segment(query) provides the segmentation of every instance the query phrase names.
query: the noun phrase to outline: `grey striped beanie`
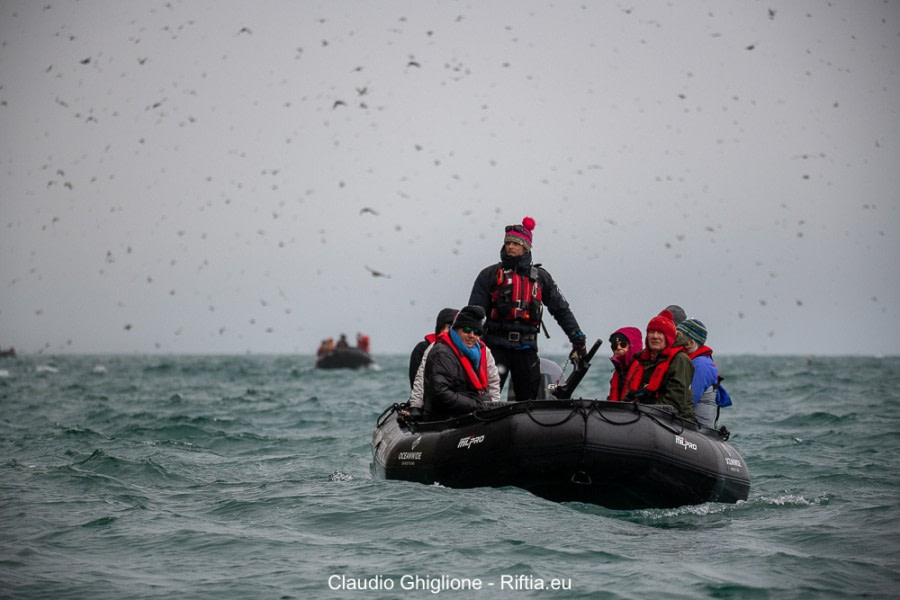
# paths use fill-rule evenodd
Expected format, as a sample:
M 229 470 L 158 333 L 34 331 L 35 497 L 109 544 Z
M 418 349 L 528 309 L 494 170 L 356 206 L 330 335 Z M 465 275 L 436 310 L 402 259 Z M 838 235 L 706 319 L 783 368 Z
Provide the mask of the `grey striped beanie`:
M 677 325 L 676 329 L 695 341 L 699 345 L 703 345 L 707 338 L 708 333 L 707 329 L 703 323 L 696 319 L 687 319 Z

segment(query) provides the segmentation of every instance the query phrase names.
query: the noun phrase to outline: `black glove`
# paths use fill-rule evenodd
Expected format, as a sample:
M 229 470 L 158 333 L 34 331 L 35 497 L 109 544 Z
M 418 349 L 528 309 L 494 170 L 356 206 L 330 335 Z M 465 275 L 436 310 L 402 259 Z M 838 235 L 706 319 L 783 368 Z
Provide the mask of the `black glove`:
M 579 360 L 584 358 L 586 355 L 586 335 L 581 331 L 579 331 L 571 337 L 570 340 L 572 344 L 572 352 Z
M 648 393 L 646 389 L 635 390 L 629 391 L 625 394 L 624 400 L 639 403 L 647 399 Z
M 408 402 L 399 408 L 397 412 L 398 418 L 397 417 L 398 423 L 402 426 L 411 421 L 416 421 L 422 418 L 422 407 L 411 407 Z

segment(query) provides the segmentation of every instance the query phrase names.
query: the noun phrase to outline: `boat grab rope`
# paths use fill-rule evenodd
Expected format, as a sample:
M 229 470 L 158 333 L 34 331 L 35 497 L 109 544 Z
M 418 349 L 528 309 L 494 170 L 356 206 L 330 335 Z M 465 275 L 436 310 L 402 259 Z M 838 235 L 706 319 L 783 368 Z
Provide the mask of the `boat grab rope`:
M 585 410 L 585 406 L 573 406 L 569 414 L 557 422 L 553 423 L 544 423 L 536 419 L 532 411 L 532 406 L 529 404 L 524 411 L 531 421 L 540 426 L 545 427 L 556 427 L 568 422 L 571 418 L 577 414 L 580 414 L 585 421 L 590 410 Z
M 585 415 L 585 417 L 592 412 L 596 412 L 598 417 L 603 421 L 611 425 L 621 426 L 625 426 L 633 424 L 639 421 L 642 417 L 646 417 L 658 425 L 675 434 L 680 435 L 684 432 L 684 424 L 682 420 L 679 427 L 675 427 L 667 423 L 642 407 L 639 403 L 635 402 L 628 403 L 622 402 L 619 406 L 630 405 L 635 418 L 625 421 L 617 421 L 609 418 L 604 412 L 603 407 L 599 404 L 593 403 Z
M 596 404 L 592 404 L 590 412 L 596 412 L 599 418 L 603 421 L 612 425 L 630 425 L 639 421 L 644 414 L 642 411 L 634 410 L 635 418 L 627 421 L 616 421 L 609 418 L 605 415 L 600 405 Z M 635 402 L 635 407 L 637 406 Z
M 564 424 L 580 413 L 585 422 L 590 415 L 595 412 L 599 419 L 611 425 L 622 426 L 630 425 L 645 417 L 667 430 L 677 435 L 683 434 L 685 430 L 684 421 L 680 419 L 670 423 L 654 414 L 636 402 L 627 403 L 622 401 L 618 406 L 630 405 L 635 418 L 624 421 L 613 420 L 605 413 L 604 408 L 599 402 L 574 402 L 571 406 L 571 411 L 558 421 L 549 423 L 538 420 L 535 416 L 533 402 L 525 402 L 506 405 L 503 409 L 490 409 L 486 411 L 479 410 L 469 414 L 466 418 L 485 423 L 495 421 L 506 417 L 513 413 L 523 412 L 537 425 L 544 427 L 556 427 Z M 377 419 L 375 427 L 382 427 L 392 413 L 397 413 L 408 408 L 408 403 L 394 403 L 386 408 Z M 719 430 L 715 430 L 722 440 L 726 440 L 730 437 L 730 433 L 724 426 Z M 418 429 L 415 422 L 409 424 L 412 430 Z M 621 412 L 621 409 L 613 409 Z
M 381 427 L 392 413 L 397 412 L 405 407 L 405 405 L 398 403 L 394 403 L 382 412 L 378 418 L 376 422 L 376 428 Z
M 591 402 L 586 404 L 580 403 L 573 403 L 568 414 L 555 422 L 541 422 L 535 415 L 535 408 L 530 401 L 506 406 L 506 410 L 493 409 L 485 412 L 477 411 L 468 416 L 479 422 L 490 422 L 504 418 L 514 413 L 524 412 L 532 422 L 543 427 L 556 427 L 566 423 L 579 413 L 585 421 L 595 411 L 601 420 L 612 425 L 628 426 L 645 417 L 662 427 L 676 434 L 682 434 L 684 430 L 683 421 L 679 428 L 667 423 L 643 408 L 639 403 L 629 403 L 633 409 L 634 418 L 626 421 L 617 421 L 609 418 L 604 412 L 603 408 L 599 403 Z
M 561 421 L 554 423 L 543 423 L 535 419 L 532 413 L 532 402 L 528 401 L 524 401 L 507 405 L 501 409 L 490 409 L 486 411 L 476 411 L 468 416 L 476 421 L 486 423 L 502 419 L 512 414 L 525 413 L 535 424 L 546 427 L 554 427 L 565 423 L 569 420 L 576 414 L 580 413 L 586 418 L 587 414 L 582 406 L 572 406 L 572 410 Z
M 665 422 L 649 412 L 640 410 L 639 403 L 633 403 L 636 412 L 639 412 L 660 426 L 676 435 L 681 435 L 684 431 L 684 422 L 679 419 L 680 423 L 680 427 L 676 427 Z

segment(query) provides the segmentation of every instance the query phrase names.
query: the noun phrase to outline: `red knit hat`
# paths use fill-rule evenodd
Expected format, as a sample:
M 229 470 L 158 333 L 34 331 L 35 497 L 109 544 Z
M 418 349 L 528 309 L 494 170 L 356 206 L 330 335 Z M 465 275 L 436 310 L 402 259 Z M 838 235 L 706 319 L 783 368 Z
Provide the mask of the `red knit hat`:
M 656 316 L 651 319 L 646 328 L 647 334 L 651 331 L 658 331 L 664 334 L 667 342 L 667 346 L 672 346 L 676 338 L 676 327 L 671 313 L 667 310 L 663 310 Z
M 536 224 L 533 218 L 526 216 L 522 221 L 522 225 L 510 225 L 505 228 L 504 244 L 511 241 L 523 245 L 527 251 L 531 251 L 532 247 L 532 232 Z

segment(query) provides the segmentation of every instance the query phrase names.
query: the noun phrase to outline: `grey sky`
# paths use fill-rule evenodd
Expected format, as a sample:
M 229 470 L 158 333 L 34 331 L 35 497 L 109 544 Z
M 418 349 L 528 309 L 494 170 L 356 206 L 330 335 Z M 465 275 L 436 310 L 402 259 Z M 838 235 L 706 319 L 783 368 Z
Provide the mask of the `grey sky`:
M 312 353 L 323 337 L 367 332 L 374 352 L 407 352 L 430 327 L 439 308 L 465 305 L 475 273 L 498 258 L 504 225 L 534 217 L 534 257 L 552 272 L 591 341 L 625 325 L 644 326 L 662 307 L 675 302 L 709 326 L 709 344 L 719 353 L 896 354 L 900 351 L 900 243 L 900 3 L 896 2 L 291 2 L 3 2 L 0 11 L 0 345 L 25 352 Z M 565 337 L 551 319 L 545 353 L 566 349 Z M 366 266 L 391 276 L 373 278 Z

